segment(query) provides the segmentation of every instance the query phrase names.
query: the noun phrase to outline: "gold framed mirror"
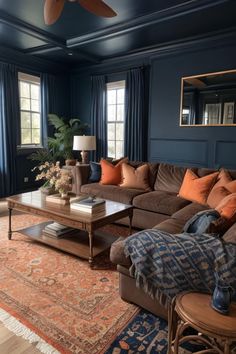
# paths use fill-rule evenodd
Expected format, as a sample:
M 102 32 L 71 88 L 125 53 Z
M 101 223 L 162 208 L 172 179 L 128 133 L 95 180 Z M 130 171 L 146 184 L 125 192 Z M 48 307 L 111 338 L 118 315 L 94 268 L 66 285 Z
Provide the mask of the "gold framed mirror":
M 180 114 L 180 126 L 188 127 L 191 126 L 236 126 L 236 70 L 227 70 L 229 71 L 224 71 L 186 77 L 181 78 L 181 91 Z

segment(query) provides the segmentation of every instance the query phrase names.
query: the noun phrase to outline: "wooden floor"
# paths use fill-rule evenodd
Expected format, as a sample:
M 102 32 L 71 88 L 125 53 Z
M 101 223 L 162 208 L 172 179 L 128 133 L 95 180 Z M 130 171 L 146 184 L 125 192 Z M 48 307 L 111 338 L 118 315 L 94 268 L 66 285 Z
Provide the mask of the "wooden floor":
M 4 325 L 0 323 L 0 353 L 3 354 L 37 354 L 42 353 L 37 349 L 36 349 L 34 345 L 23 339 L 22 338 L 15 335 L 7 329 Z
M 0 353 L 3 354 L 37 354 L 42 353 L 37 349 L 35 347 L 35 346 L 22 338 L 15 335 L 10 331 L 0 322 Z M 4 200 L 0 200 L 0 217 L 6 215 L 7 215 L 7 204 Z

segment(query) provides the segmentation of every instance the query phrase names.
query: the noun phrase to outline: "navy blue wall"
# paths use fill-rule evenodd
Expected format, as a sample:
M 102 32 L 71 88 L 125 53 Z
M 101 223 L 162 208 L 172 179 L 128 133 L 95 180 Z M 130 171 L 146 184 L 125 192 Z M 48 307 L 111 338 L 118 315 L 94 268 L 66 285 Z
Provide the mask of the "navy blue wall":
M 149 142 L 149 160 L 165 161 L 173 163 L 214 167 L 221 167 L 236 168 L 235 150 L 236 146 L 236 127 L 179 127 L 180 101 L 180 91 L 181 77 L 230 69 L 236 69 L 236 46 L 227 46 L 227 47 L 207 49 L 196 52 L 186 53 L 181 54 L 170 57 L 157 58 L 152 60 L 151 71 L 150 117 Z
M 192 45 L 186 52 L 186 48 L 182 53 L 179 50 L 171 55 L 155 55 L 143 57 L 138 61 L 127 61 L 121 65 L 122 60 L 107 67 L 105 65 L 95 68 L 91 67 L 86 71 L 73 73 L 72 77 L 71 94 L 71 105 L 72 113 L 77 115 L 83 120 L 90 123 L 91 74 L 100 73 L 107 74 L 108 81 L 112 77 L 112 73 L 119 71 L 121 66 L 124 71 L 129 67 L 146 64 L 150 64 L 150 89 L 149 120 L 147 124 L 149 127 L 149 131 L 147 144 L 148 148 L 148 161 L 160 161 L 193 166 L 218 167 L 236 168 L 235 150 L 236 146 L 236 127 L 179 127 L 181 77 L 231 69 L 236 69 L 236 49 L 235 44 L 221 46 L 221 42 L 210 46 L 205 45 L 205 49 L 196 50 Z

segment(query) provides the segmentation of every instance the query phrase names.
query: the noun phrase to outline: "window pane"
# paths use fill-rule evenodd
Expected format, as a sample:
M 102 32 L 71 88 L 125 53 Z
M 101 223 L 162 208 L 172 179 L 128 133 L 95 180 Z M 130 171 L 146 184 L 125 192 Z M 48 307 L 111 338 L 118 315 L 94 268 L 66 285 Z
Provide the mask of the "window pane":
M 115 141 L 108 141 L 108 157 L 116 157 L 115 152 Z
M 31 100 L 31 110 L 34 111 L 39 112 L 39 101 L 37 100 Z
M 119 121 L 123 121 L 124 119 L 124 105 L 122 104 L 123 105 L 119 104 L 121 105 L 117 105 L 117 120 Z
M 124 101 L 124 94 L 125 90 L 124 89 L 120 89 L 118 90 L 117 91 L 117 103 L 122 103 L 123 105 Z
M 108 90 L 107 93 L 107 100 L 108 104 L 115 104 L 116 102 L 116 90 Z
M 108 140 L 115 140 L 115 124 L 113 123 L 109 123 L 108 126 L 107 137 L 108 135 Z
M 108 111 L 107 120 L 110 121 L 115 121 L 116 119 L 116 106 L 114 105 L 109 105 L 108 107 Z
M 116 158 L 120 158 L 120 157 L 124 156 L 123 148 L 124 144 L 123 141 L 116 141 Z
M 28 130 L 31 126 L 30 119 L 30 113 L 28 112 L 21 112 L 21 128 L 28 128 Z
M 34 99 L 39 100 L 39 86 L 37 85 L 33 85 L 32 83 L 31 88 L 31 98 Z
M 31 130 L 29 129 L 22 129 L 21 132 L 21 144 L 30 144 L 31 142 Z
M 35 144 L 40 144 L 40 129 L 32 129 L 32 143 Z
M 24 110 L 30 110 L 30 99 L 23 98 L 22 97 L 20 101 L 21 103 L 21 109 Z
M 32 128 L 38 128 L 39 130 L 40 126 L 40 114 L 34 113 L 32 113 Z
M 117 123 L 116 126 L 116 140 L 123 140 L 124 138 L 124 124 L 122 123 Z
M 21 97 L 24 97 L 29 98 L 30 96 L 30 85 L 28 83 L 24 82 L 20 82 L 20 93 Z

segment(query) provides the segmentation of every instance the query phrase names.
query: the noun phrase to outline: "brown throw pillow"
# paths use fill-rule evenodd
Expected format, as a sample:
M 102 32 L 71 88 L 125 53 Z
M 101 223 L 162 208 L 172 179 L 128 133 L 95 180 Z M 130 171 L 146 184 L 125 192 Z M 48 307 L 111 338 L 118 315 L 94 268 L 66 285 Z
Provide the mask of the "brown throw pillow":
M 216 188 L 212 189 L 207 199 L 207 204 L 212 208 L 216 208 L 219 203 L 227 196 L 231 194 L 232 193 L 225 188 L 226 187 L 221 186 Z
M 205 205 L 207 204 L 207 199 L 212 187 L 213 186 L 218 175 L 218 172 L 213 173 L 199 178 L 192 170 L 188 169 L 187 169 L 179 192 L 179 196 L 185 199 Z
M 223 169 L 220 171 L 215 184 L 212 189 L 212 191 L 217 188 L 222 186 L 225 187 L 228 183 L 232 181 L 232 179 L 228 171 Z
M 218 176 L 216 184 L 213 187 L 208 197 L 207 201 L 208 205 L 212 208 L 215 208 L 220 202 L 222 200 L 228 195 L 232 193 L 236 193 L 236 180 L 232 180 L 232 179 L 228 171 L 224 170 L 221 170 Z
M 119 185 L 122 187 L 136 189 L 142 189 L 146 191 L 150 191 L 151 189 L 149 183 L 149 168 L 147 164 L 145 164 L 135 169 L 135 168 L 126 163 L 122 163 L 122 183 Z

